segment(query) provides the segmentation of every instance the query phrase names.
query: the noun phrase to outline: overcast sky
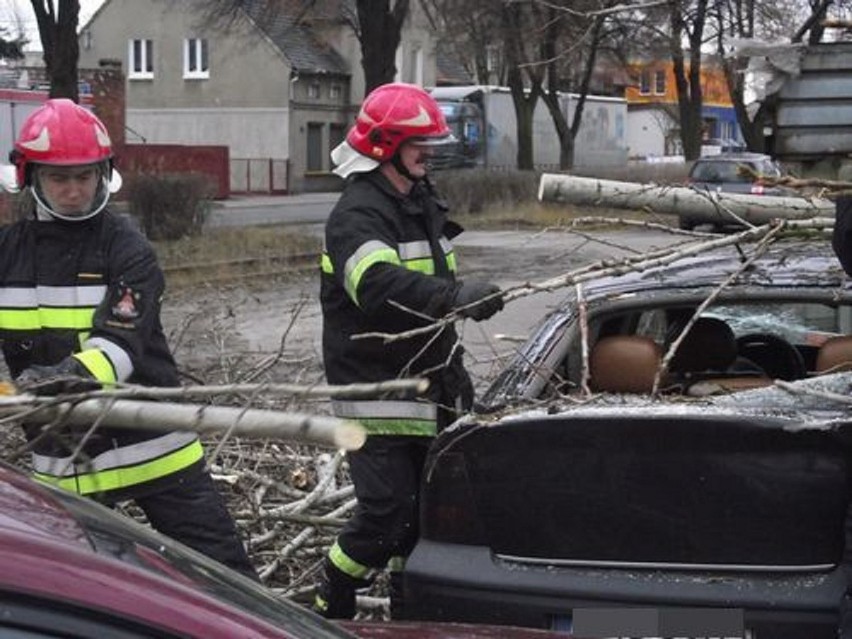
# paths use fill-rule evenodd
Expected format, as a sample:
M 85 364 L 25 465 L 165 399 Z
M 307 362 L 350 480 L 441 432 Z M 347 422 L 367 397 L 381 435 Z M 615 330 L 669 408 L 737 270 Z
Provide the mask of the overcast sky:
M 28 49 L 42 50 L 38 35 L 35 17 L 30 0 L 0 0 L 0 26 L 6 29 L 8 35 L 16 35 L 18 19 L 23 23 L 23 27 L 31 41 Z M 82 26 L 105 0 L 79 0 L 80 6 L 79 24 Z

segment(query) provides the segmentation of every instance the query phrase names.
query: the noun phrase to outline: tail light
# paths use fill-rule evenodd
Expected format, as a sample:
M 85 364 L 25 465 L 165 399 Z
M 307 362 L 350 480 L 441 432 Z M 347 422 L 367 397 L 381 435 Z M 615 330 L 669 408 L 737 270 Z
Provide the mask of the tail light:
M 765 188 L 763 184 L 753 183 L 751 187 L 751 193 L 757 195 L 765 195 Z
M 425 469 L 420 507 L 420 533 L 426 539 L 451 543 L 478 545 L 485 542 L 484 532 L 474 499 L 472 486 L 468 474 L 464 454 L 460 452 L 439 452 L 430 457 Z

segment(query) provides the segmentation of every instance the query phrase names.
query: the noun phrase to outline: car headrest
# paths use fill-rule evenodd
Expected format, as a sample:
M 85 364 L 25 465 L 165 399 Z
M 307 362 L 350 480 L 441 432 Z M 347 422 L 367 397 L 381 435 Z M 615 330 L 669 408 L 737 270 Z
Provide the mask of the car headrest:
M 648 337 L 632 335 L 615 335 L 602 338 L 595 345 L 590 354 L 590 386 L 593 391 L 600 392 L 627 393 L 650 393 L 653 388 L 654 380 L 662 358 L 661 348 L 654 340 Z
M 722 320 L 710 317 L 699 317 L 678 348 L 669 365 L 669 370 L 674 373 L 710 371 L 723 371 L 733 364 L 737 356 L 737 346 L 735 336 L 730 326 Z M 677 334 L 671 340 L 677 339 Z
M 852 370 L 852 336 L 837 336 L 828 339 L 821 345 L 818 351 L 815 366 L 816 372 L 821 373 L 848 371 Z

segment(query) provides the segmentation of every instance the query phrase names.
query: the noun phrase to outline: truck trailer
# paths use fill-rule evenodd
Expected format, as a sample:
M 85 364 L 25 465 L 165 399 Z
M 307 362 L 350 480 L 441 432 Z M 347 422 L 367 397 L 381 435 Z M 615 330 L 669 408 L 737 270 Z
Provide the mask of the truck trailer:
M 431 90 L 431 94 L 439 104 L 456 139 L 454 143 L 441 147 L 434 160 L 435 168 L 457 168 L 474 167 L 505 170 L 517 167 L 517 133 L 515 109 L 510 90 L 505 87 L 482 85 L 438 87 Z M 575 140 L 574 167 L 625 166 L 627 162 L 626 128 L 627 108 L 625 99 L 591 95 L 586 97 L 581 125 Z M 553 170 L 559 168 L 560 145 L 555 125 L 544 101 L 538 100 L 533 119 L 533 151 L 535 168 Z M 569 124 L 574 113 L 578 98 L 577 94 L 565 93 L 560 95 L 560 106 Z

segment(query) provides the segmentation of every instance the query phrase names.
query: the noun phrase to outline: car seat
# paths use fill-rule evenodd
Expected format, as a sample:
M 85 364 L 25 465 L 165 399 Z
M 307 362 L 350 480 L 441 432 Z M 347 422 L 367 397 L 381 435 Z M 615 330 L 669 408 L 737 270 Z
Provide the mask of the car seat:
M 724 320 L 712 317 L 699 317 L 681 342 L 669 364 L 669 381 L 673 384 L 679 386 L 682 392 L 689 395 L 707 395 L 742 390 L 770 385 L 773 381 L 759 367 L 738 357 L 738 347 L 734 332 Z M 682 331 L 682 327 L 676 327 L 670 333 L 666 348 L 675 341 Z
M 815 366 L 815 372 L 818 374 L 825 374 L 852 370 L 852 336 L 835 336 L 825 341 L 820 347 L 817 354 Z
M 734 364 L 738 353 L 734 332 L 725 321 L 711 317 L 699 317 L 680 344 L 669 364 L 669 372 L 679 374 L 687 374 L 711 371 L 722 372 Z M 670 335 L 666 345 L 666 350 L 675 341 L 683 330 L 678 326 Z
M 654 381 L 662 359 L 661 347 L 652 338 L 636 335 L 613 335 L 599 339 L 591 351 L 589 360 L 590 374 L 590 388 L 597 392 L 628 393 L 650 393 L 653 389 Z

